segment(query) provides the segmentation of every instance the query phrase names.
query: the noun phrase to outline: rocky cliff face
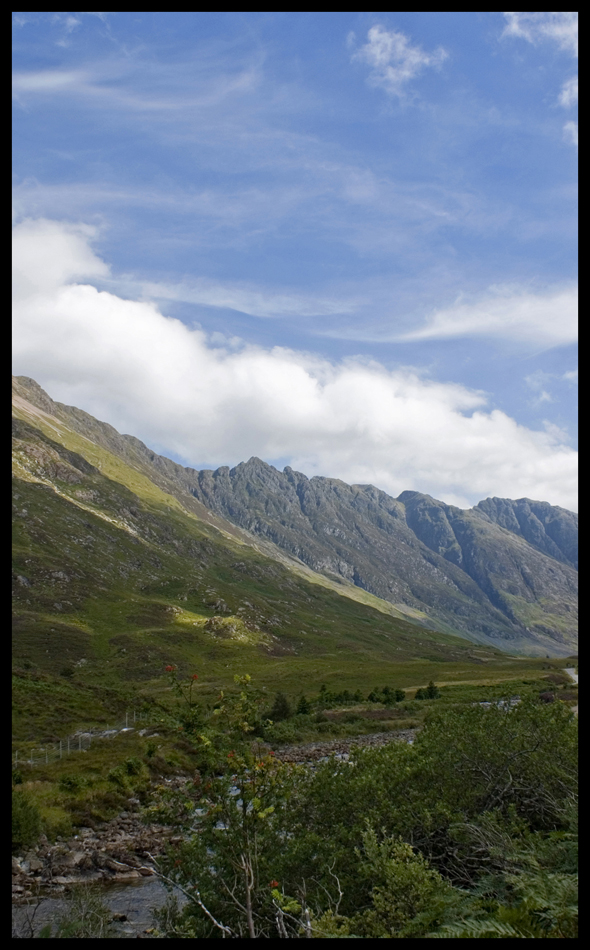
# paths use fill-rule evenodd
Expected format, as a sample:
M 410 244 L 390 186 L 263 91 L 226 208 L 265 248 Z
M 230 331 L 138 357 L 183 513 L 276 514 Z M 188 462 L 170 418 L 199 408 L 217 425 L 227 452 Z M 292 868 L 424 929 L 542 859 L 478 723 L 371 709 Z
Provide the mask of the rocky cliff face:
M 405 491 L 396 499 L 370 485 L 348 485 L 336 479 L 314 477 L 310 479 L 288 467 L 282 472 L 254 457 L 234 468 L 198 471 L 184 467 L 154 453 L 136 438 L 125 436 L 78 409 L 53 402 L 34 381 L 18 377 L 15 391 L 44 411 L 66 421 L 69 426 L 118 455 L 187 505 L 189 501 L 199 513 L 209 512 L 266 541 L 324 575 L 345 580 L 421 618 L 428 626 L 513 650 L 569 654 L 577 643 L 576 601 L 577 583 L 577 516 L 560 508 L 528 499 L 486 499 L 467 512 L 417 492 Z

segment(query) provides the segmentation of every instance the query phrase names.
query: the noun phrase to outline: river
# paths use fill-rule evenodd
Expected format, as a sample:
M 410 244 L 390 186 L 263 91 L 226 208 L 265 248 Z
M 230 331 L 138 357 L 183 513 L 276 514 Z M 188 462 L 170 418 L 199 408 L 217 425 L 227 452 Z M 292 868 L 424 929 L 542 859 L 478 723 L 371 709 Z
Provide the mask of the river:
M 156 926 L 151 909 L 162 907 L 166 902 L 169 892 L 157 877 L 142 878 L 137 883 L 117 884 L 100 886 L 99 895 L 113 915 L 123 915 L 128 919 L 113 921 L 114 935 L 121 938 L 152 937 L 146 931 Z M 38 902 L 33 899 L 30 904 L 12 905 L 12 938 L 25 938 L 38 935 L 42 927 L 49 923 L 55 924 L 56 920 L 67 911 L 68 901 L 62 897 L 45 897 Z M 180 905 L 186 903 L 186 899 L 180 891 L 174 890 Z M 93 885 L 93 895 L 97 893 L 97 885 Z

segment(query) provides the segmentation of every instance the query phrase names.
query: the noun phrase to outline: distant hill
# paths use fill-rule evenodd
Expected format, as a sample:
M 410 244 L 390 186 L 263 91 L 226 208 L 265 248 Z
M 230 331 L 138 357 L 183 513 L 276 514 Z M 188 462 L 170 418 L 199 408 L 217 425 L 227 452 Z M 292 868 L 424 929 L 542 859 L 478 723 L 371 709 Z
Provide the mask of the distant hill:
M 125 468 L 121 481 L 130 489 L 134 478 L 144 478 L 151 490 L 176 502 L 175 517 L 189 516 L 219 544 L 231 542 L 258 549 L 258 556 L 273 560 L 290 576 L 307 577 L 325 585 L 326 597 L 332 591 L 361 599 L 412 629 L 402 618 L 421 624 L 421 636 L 430 628 L 508 651 L 534 654 L 569 655 L 577 648 L 577 516 L 563 509 L 530 499 L 486 499 L 467 512 L 417 492 L 405 491 L 396 499 L 370 485 L 348 485 L 334 478 L 308 477 L 287 467 L 282 472 L 254 457 L 232 469 L 195 471 L 156 454 L 133 436 L 123 435 L 79 409 L 54 402 L 33 380 L 20 376 L 13 381 L 13 392 L 21 463 L 31 479 L 35 463 L 41 467 L 45 483 L 67 485 L 67 465 L 74 465 L 58 446 L 76 451 L 81 460 L 76 470 L 81 481 L 105 478 L 95 463 L 98 448 Z M 94 450 L 85 453 L 86 439 Z M 82 473 L 84 463 L 95 467 Z M 49 452 L 47 438 L 55 442 Z

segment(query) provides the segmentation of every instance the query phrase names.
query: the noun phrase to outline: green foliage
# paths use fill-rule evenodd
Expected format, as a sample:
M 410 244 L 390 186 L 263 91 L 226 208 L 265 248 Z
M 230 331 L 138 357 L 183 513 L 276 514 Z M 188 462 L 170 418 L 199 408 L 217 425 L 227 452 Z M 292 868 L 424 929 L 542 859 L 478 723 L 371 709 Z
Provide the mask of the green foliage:
M 296 715 L 306 715 L 310 714 L 312 709 L 311 705 L 304 694 L 299 699 L 297 704 L 296 711 Z
M 441 694 L 439 689 L 435 685 L 433 681 L 431 680 L 426 688 L 419 688 L 415 695 L 415 699 L 419 700 L 430 699 L 435 699 L 439 698 Z
M 24 790 L 18 790 L 12 789 L 12 853 L 14 854 L 34 844 L 40 835 L 42 827 L 41 816 L 38 808 L 32 803 Z
M 65 774 L 60 777 L 58 786 L 61 791 L 70 792 L 77 792 L 91 784 L 91 780 L 86 776 L 78 774 Z
M 373 882 L 371 894 L 372 908 L 354 916 L 351 925 L 357 935 L 367 937 L 403 937 L 422 936 L 426 930 L 438 921 L 442 912 L 447 910 L 452 889 L 439 873 L 428 866 L 428 862 L 407 843 L 395 836 L 387 836 L 380 840 L 374 830 L 369 825 L 363 835 L 362 853 L 357 848 L 357 855 L 361 858 L 363 866 L 362 873 Z
M 347 763 L 332 758 L 311 771 L 279 763 L 273 754 L 264 754 L 252 739 L 260 708 L 249 677 L 237 681 L 238 691 L 220 700 L 212 742 L 220 754 L 230 736 L 235 744 L 225 755 L 225 767 L 176 793 L 162 788 L 159 799 L 146 813 L 147 819 L 173 822 L 183 830 L 183 845 L 170 851 L 162 870 L 167 880 L 181 885 L 192 899 L 183 911 L 169 917 L 168 936 L 201 937 L 432 937 L 465 936 L 569 937 L 577 935 L 576 878 L 576 721 L 564 705 L 545 706 L 528 699 L 515 706 L 433 708 L 413 746 L 397 743 L 354 751 Z M 292 728 L 293 720 L 277 723 L 272 729 Z M 328 720 L 316 724 L 317 728 L 333 726 Z
M 269 719 L 274 722 L 280 722 L 290 718 L 292 714 L 291 707 L 286 696 L 283 692 L 277 692 L 275 696 L 274 702 L 269 714 Z

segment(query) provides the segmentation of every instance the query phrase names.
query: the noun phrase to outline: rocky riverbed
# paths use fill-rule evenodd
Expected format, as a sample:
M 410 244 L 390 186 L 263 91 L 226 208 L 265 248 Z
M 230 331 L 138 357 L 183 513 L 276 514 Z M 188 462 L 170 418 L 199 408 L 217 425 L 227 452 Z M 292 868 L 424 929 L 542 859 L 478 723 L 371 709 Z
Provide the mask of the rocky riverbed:
M 408 743 L 413 743 L 416 732 L 415 728 L 406 730 L 391 731 L 316 742 L 302 745 L 294 745 L 282 746 L 276 750 L 276 757 L 285 762 L 301 763 L 317 762 L 327 758 L 331 755 L 342 757 L 347 757 L 354 746 L 367 747 L 376 747 L 385 745 L 392 741 L 400 741 Z
M 183 837 L 174 835 L 175 829 L 164 826 L 143 824 L 138 813 L 139 800 L 129 799 L 129 811 L 123 811 L 115 818 L 96 829 L 80 828 L 77 834 L 66 840 L 58 839 L 55 844 L 50 844 L 45 836 L 41 836 L 39 843 L 24 854 L 12 857 L 12 888 L 13 902 L 25 901 L 40 893 L 47 895 L 59 894 L 75 885 L 85 883 L 133 883 L 155 874 L 150 855 L 156 857 L 163 852 L 168 843 L 180 842 Z M 171 787 L 179 787 L 188 780 L 183 775 L 164 781 Z
M 139 800 L 131 798 L 128 803 L 128 809 L 97 829 L 80 828 L 77 834 L 66 840 L 59 839 L 51 845 L 44 835 L 35 847 L 23 854 L 12 857 L 12 894 L 14 903 L 26 903 L 40 895 L 51 897 L 59 895 L 76 885 L 87 883 L 114 884 L 135 884 L 154 875 L 152 857 L 157 858 L 169 844 L 180 843 L 184 838 L 175 834 L 176 828 L 157 825 L 146 825 L 139 816 Z M 276 749 L 276 757 L 282 761 L 313 765 L 332 755 L 347 759 L 353 746 L 376 747 L 394 741 L 413 742 L 415 730 L 403 730 L 280 747 Z M 159 783 L 178 788 L 185 784 L 188 777 L 179 775 Z

